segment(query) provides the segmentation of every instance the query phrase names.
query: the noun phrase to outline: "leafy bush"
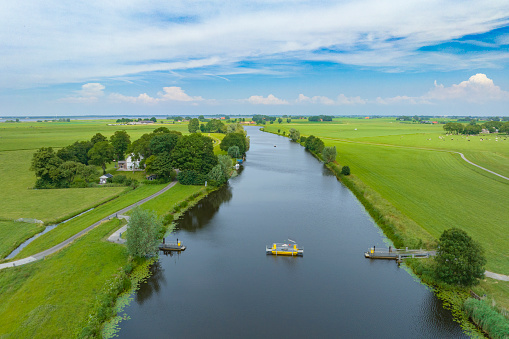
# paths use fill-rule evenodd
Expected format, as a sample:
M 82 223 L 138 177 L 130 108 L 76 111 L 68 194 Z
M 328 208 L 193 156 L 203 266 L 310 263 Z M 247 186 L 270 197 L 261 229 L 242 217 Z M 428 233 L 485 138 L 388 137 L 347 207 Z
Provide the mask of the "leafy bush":
M 207 180 L 207 176 L 203 174 L 197 172 L 193 170 L 185 170 L 178 173 L 177 178 L 179 182 L 180 183 L 184 185 L 204 185 L 205 181 Z
M 343 166 L 341 172 L 342 175 L 350 175 L 350 170 L 349 166 Z
M 174 218 L 173 214 L 168 214 L 164 216 L 163 221 L 163 225 L 168 225 L 172 223 L 174 219 Z

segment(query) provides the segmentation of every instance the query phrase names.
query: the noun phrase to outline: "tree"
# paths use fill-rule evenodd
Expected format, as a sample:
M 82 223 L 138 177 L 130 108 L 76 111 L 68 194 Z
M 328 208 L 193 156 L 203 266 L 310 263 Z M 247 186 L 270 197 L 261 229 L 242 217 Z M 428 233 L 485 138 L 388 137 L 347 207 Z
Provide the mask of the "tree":
M 230 146 L 227 151 L 228 155 L 232 158 L 239 158 L 240 156 L 240 151 L 238 146 Z
M 201 121 L 205 120 L 205 117 L 202 115 L 201 115 L 197 118 Z
M 150 141 L 150 148 L 151 154 L 156 155 L 162 153 L 169 153 L 173 150 L 177 143 L 179 138 L 176 134 L 170 133 L 163 133 L 161 134 L 157 134 L 152 137 Z
M 451 228 L 443 232 L 439 240 L 438 251 L 435 260 L 435 272 L 437 279 L 448 284 L 454 285 L 458 285 L 467 287 L 478 283 L 478 280 L 484 277 L 486 260 L 484 256 L 484 251 L 480 244 L 472 239 L 465 231 L 457 228 Z
M 232 161 L 230 157 L 226 155 L 222 155 L 222 154 L 217 156 L 218 160 L 218 165 L 220 165 L 221 170 L 227 181 L 230 176 L 230 174 L 232 170 Z
M 200 119 L 195 118 L 191 119 L 188 125 L 188 129 L 190 133 L 196 133 L 199 129 L 200 125 L 199 120 Z
M 107 138 L 103 135 L 100 133 L 96 133 L 91 139 L 91 143 L 94 144 L 98 142 L 105 141 L 107 141 Z
M 317 153 L 321 153 L 324 147 L 324 145 L 323 141 L 319 138 L 312 135 L 307 138 L 306 139 L 305 144 L 305 148 L 313 152 Z
M 106 141 L 102 141 L 95 144 L 89 152 L 88 151 L 89 163 L 94 165 L 101 166 L 103 170 L 103 174 L 105 174 L 106 163 L 110 163 L 113 159 L 114 154 L 114 150 L 113 146 Z
M 248 149 L 246 138 L 246 136 L 242 133 L 228 133 L 222 140 L 220 144 L 220 149 L 224 151 L 228 151 L 228 149 L 232 146 L 237 146 L 241 155 L 244 155 Z
M 192 170 L 198 173 L 206 175 L 217 163 L 217 158 L 214 154 L 213 149 L 213 142 L 211 138 L 198 133 L 194 133 L 189 135 L 184 136 L 178 140 L 177 144 L 173 150 L 171 155 L 173 168 L 177 168 L 181 170 Z
M 53 179 L 58 171 L 58 167 L 64 162 L 57 156 L 51 147 L 49 148 L 42 147 L 34 153 L 32 158 L 31 165 L 30 169 L 36 172 L 35 173 L 36 177 L 41 178 L 37 181 L 40 183 L 36 183 L 36 187 L 38 186 L 40 187 L 53 184 Z
M 157 122 L 157 119 L 155 117 L 152 117 L 148 120 L 155 122 L 153 123 Z
M 291 128 L 289 132 L 290 139 L 296 142 L 300 139 L 300 131 L 297 130 L 293 128 Z
M 171 178 L 175 171 L 173 170 L 171 158 L 169 153 L 165 152 L 158 155 L 153 155 L 148 158 L 145 163 L 146 167 L 145 172 L 149 174 L 155 174 L 159 178 L 164 178 L 166 179 Z
M 132 211 L 130 218 L 128 222 L 128 227 L 126 233 L 126 245 L 129 254 L 134 257 L 142 257 L 157 253 L 159 238 L 159 233 L 162 227 L 162 223 L 155 212 L 142 209 L 139 207 L 135 207 Z
M 282 118 L 278 118 L 278 122 L 280 125 L 283 121 L 283 119 Z
M 116 131 L 110 138 L 111 145 L 113 146 L 115 156 L 117 160 L 124 160 L 124 156 L 131 143 L 130 138 L 126 131 Z
M 71 145 L 65 147 L 61 149 L 57 152 L 57 156 L 64 161 L 77 161 L 83 164 L 88 164 L 88 151 L 93 147 L 93 143 L 90 141 L 77 141 Z
M 350 175 L 350 170 L 349 166 L 343 166 L 341 172 L 342 175 Z
M 325 163 L 329 163 L 335 161 L 337 154 L 336 147 L 334 146 L 332 147 L 324 147 L 324 149 L 322 151 L 322 156 Z

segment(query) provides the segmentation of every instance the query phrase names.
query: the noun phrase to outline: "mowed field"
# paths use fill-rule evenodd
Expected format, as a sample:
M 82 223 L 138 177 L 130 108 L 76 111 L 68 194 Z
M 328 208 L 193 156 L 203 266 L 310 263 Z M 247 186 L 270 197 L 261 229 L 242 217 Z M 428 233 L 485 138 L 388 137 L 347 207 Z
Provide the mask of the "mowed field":
M 357 119 L 340 119 L 330 123 L 311 123 L 300 121 L 284 124 L 265 125 L 265 129 L 274 132 L 296 128 L 305 136 L 314 135 L 322 138 L 326 146 L 336 146 L 338 153 L 337 163 L 350 166 L 352 174 L 376 191 L 399 210 L 436 238 L 446 229 L 453 227 L 462 228 L 485 248 L 488 259 L 487 269 L 498 273 L 509 274 L 509 211 L 508 205 L 509 189 L 509 181 L 483 171 L 463 161 L 456 152 L 463 152 L 466 157 L 482 166 L 509 177 L 509 138 L 504 135 L 499 136 L 493 135 L 476 137 L 446 136 L 441 125 L 404 124 L 392 119 L 361 120 Z

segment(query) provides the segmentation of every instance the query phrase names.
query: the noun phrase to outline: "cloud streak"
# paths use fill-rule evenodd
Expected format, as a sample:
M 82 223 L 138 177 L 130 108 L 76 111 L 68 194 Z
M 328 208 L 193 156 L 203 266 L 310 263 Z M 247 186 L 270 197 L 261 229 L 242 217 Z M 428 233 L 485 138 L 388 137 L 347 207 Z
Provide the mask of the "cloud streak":
M 509 3 L 498 1 L 468 1 L 459 5 L 456 1 L 440 1 L 416 2 L 361 0 L 354 2 L 323 1 L 319 3 L 308 1 L 254 1 L 249 4 L 219 1 L 196 1 L 192 7 L 186 1 L 142 1 L 108 2 L 95 0 L 80 4 L 49 0 L 44 2 L 30 0 L 21 2 L 5 2 L 0 13 L 0 71 L 2 75 L 0 87 L 8 88 L 33 87 L 48 84 L 72 82 L 87 82 L 94 79 L 139 75 L 160 71 L 181 71 L 201 69 L 203 74 L 223 75 L 241 70 L 237 65 L 245 61 L 264 60 L 255 72 L 278 71 L 277 62 L 267 64 L 268 60 L 283 60 L 297 65 L 303 61 L 323 61 L 384 69 L 392 71 L 430 69 L 468 69 L 472 67 L 492 67 L 501 62 L 507 62 L 509 55 L 504 48 L 480 52 L 473 55 L 443 51 L 423 52 L 420 48 L 453 40 L 466 35 L 486 32 L 509 23 Z M 507 37 L 493 42 L 494 46 L 507 46 Z

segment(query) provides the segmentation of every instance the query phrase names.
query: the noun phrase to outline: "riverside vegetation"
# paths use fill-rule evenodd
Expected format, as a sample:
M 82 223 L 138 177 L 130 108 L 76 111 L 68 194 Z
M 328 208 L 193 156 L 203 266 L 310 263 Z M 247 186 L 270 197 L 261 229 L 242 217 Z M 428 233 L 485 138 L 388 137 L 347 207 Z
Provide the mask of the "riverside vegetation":
M 304 139 L 299 139 L 309 149 L 306 138 L 312 135 L 322 140 L 325 147 L 336 147 L 338 154 L 335 162 L 328 165 L 345 185 L 349 187 L 396 246 L 421 247 L 435 248 L 439 237 L 444 230 L 454 227 L 464 230 L 484 248 L 487 260 L 487 269 L 494 272 L 509 275 L 508 219 L 509 215 L 505 197 L 509 196 L 509 182 L 466 163 L 456 152 L 461 152 L 471 161 L 505 176 L 509 176 L 509 137 L 506 132 L 484 135 L 450 135 L 441 124 L 422 124 L 403 122 L 394 118 L 372 119 L 341 118 L 328 122 L 312 122 L 302 119 L 293 119 L 288 123 L 264 125 L 264 131 L 286 135 L 296 129 Z M 463 307 L 469 310 L 471 319 L 477 319 L 475 307 L 469 305 L 470 288 L 453 288 L 438 282 L 432 273 L 432 261 L 409 260 L 408 264 L 419 274 L 424 282 L 438 286 L 438 296 L 447 297 L 459 318 L 466 317 Z M 496 337 L 508 332 L 509 282 L 484 278 L 478 285 L 471 288 L 477 295 L 483 296 L 481 302 L 504 319 L 505 332 L 490 332 L 489 336 Z M 351 175 L 340 174 L 344 165 L 351 169 Z M 486 319 L 476 322 L 480 324 L 487 323 Z
M 102 323 L 114 314 L 115 299 L 123 291 L 130 289 L 130 273 L 136 271 L 139 278 L 137 267 L 145 265 L 143 261 L 130 259 L 125 247 L 104 241 L 110 234 L 121 226 L 121 221 L 115 219 L 100 225 L 59 252 L 43 260 L 27 265 L 0 270 L 0 337 L 69 337 L 80 336 L 84 337 L 100 335 Z M 40 219 L 47 224 L 63 220 L 94 207 L 94 209 L 60 226 L 38 238 L 22 250 L 14 259 L 22 258 L 52 247 L 95 222 L 133 203 L 162 189 L 165 185 L 158 182 L 135 187 L 115 186 L 77 188 L 70 179 L 63 185 L 57 184 L 53 187 L 74 187 L 76 188 L 31 190 L 35 183 L 34 172 L 29 170 L 33 153 L 41 147 L 52 147 L 56 152 L 67 147 L 77 140 L 87 140 L 99 133 L 107 139 L 115 135 L 118 128 L 109 121 L 91 121 L 51 122 L 25 122 L 17 124 L 3 124 L 0 128 L 0 152 L 2 175 L 0 180 L 9 198 L 0 201 L 0 254 L 2 259 L 23 241 L 44 228 L 38 224 L 12 221 L 21 218 Z M 210 191 L 201 186 L 176 184 L 171 190 L 140 206 L 156 212 L 170 231 L 173 220 Z M 136 141 L 146 134 L 152 134 L 155 126 L 121 126 Z M 212 146 L 210 150 L 219 155 L 227 154 L 218 147 L 225 134 L 206 132 Z M 188 129 L 187 123 L 167 123 L 162 126 L 186 134 Z M 121 172 L 125 177 L 132 180 L 139 180 L 145 178 L 138 172 Z M 106 163 L 105 170 L 109 173 L 118 174 L 112 163 Z

